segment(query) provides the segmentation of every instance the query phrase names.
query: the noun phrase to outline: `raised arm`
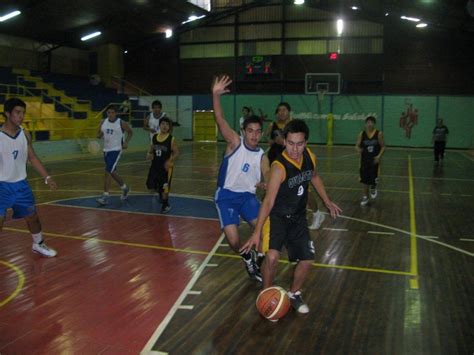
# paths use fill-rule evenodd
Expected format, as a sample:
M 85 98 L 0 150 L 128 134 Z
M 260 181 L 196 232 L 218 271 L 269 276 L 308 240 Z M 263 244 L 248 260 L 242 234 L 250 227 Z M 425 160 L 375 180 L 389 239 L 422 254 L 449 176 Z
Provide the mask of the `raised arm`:
M 215 120 L 219 130 L 225 140 L 228 144 L 228 148 L 235 149 L 240 143 L 240 138 L 238 134 L 231 128 L 227 122 L 224 117 L 220 99 L 222 95 L 231 91 L 227 88 L 233 81 L 227 76 L 223 76 L 221 77 L 215 77 L 212 87 L 213 101 L 213 105 Z

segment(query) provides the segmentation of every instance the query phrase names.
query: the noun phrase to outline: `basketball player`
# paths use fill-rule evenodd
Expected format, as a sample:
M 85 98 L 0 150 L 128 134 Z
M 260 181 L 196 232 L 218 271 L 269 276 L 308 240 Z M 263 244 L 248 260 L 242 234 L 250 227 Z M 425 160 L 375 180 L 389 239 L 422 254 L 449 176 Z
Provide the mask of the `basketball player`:
M 169 192 L 171 187 L 172 174 L 174 162 L 175 162 L 179 155 L 179 151 L 175 139 L 170 133 L 172 122 L 168 117 L 163 117 L 160 121 L 160 126 L 159 133 L 157 133 L 153 136 L 152 141 L 147 157 L 152 163 L 150 167 L 146 184 L 148 189 L 154 191 L 159 194 L 162 202 L 161 213 L 168 213 L 171 208 L 168 201 Z
M 4 102 L 4 113 L 6 117 L 6 121 L 0 128 L 0 232 L 2 231 L 7 209 L 12 208 L 13 212 L 13 218 L 18 219 L 23 217 L 26 221 L 33 240 L 32 251 L 47 257 L 54 257 L 58 253 L 53 249 L 48 247 L 44 241 L 42 234 L 42 227 L 36 210 L 34 197 L 31 189 L 26 179 L 26 164 L 28 160 L 34 168 L 44 179 L 44 183 L 49 186 L 52 191 L 56 190 L 57 185 L 45 169 L 35 153 L 32 144 L 32 140 L 30 134 L 25 130 L 21 126 L 25 116 L 26 108 L 26 103 L 17 98 L 11 98 Z
M 233 82 L 227 75 L 214 80 L 212 88 L 215 119 L 220 132 L 227 143 L 224 157 L 219 172 L 217 190 L 215 194 L 215 201 L 221 225 L 230 246 L 235 252 L 239 254 L 240 242 L 238 230 L 241 217 L 251 225 L 255 226 L 260 204 L 256 197 L 256 188 L 266 173 L 261 163 L 264 152 L 258 145 L 262 132 L 262 123 L 259 117 L 253 116 L 246 119 L 243 124 L 243 135 L 239 136 L 235 131 L 231 129 L 224 117 L 219 96 L 229 92 L 228 86 Z M 250 277 L 259 281 L 263 280 L 257 262 L 257 254 L 254 249 L 240 253 Z
M 308 313 L 309 309 L 301 297 L 301 290 L 308 271 L 314 259 L 314 245 L 310 238 L 306 217 L 306 208 L 308 196 L 308 190 L 310 182 L 323 200 L 331 215 L 335 217 L 341 213 L 341 209 L 328 198 L 322 180 L 316 171 L 316 156 L 306 147 L 310 130 L 304 121 L 296 119 L 288 123 L 283 132 L 285 150 L 272 164 L 265 197 L 259 212 L 255 230 L 250 238 L 240 250 L 247 253 L 252 247 L 259 247 L 261 243 L 262 228 L 266 219 L 270 218 L 270 231 L 268 240 L 263 240 L 263 244 L 268 244 L 263 249 L 267 251 L 262 267 L 264 289 L 272 286 L 283 245 L 287 248 L 289 260 L 297 263 L 288 295 L 295 310 L 300 313 Z
M 432 144 L 434 144 L 434 156 L 435 164 L 442 163 L 444 158 L 444 153 L 449 132 L 448 128 L 443 124 L 443 119 L 439 118 L 437 120 L 437 124 L 433 131 Z
M 243 124 L 244 120 L 254 115 L 253 110 L 249 107 L 246 106 L 242 107 L 242 115 L 239 120 L 239 126 L 241 131 L 243 131 Z
M 380 160 L 385 150 L 384 137 L 381 131 L 379 131 L 375 128 L 376 120 L 374 116 L 368 116 L 365 121 L 365 130 L 359 133 L 355 148 L 360 155 L 360 181 L 364 186 L 364 195 L 360 205 L 365 207 L 369 202 L 369 186 L 370 188 L 370 198 L 374 199 L 378 196 L 377 188 Z
M 160 120 L 165 117 L 166 117 L 166 113 L 162 111 L 162 104 L 160 101 L 156 100 L 154 101 L 153 101 L 151 106 L 152 110 L 152 111 L 149 115 L 144 121 L 144 129 L 150 132 L 150 142 L 152 139 L 154 134 L 159 132 Z
M 278 155 L 280 155 L 284 150 L 284 140 L 282 134 L 282 132 L 287 123 L 291 121 L 291 106 L 285 102 L 281 102 L 277 107 L 276 111 L 277 119 L 268 127 L 266 132 L 269 137 L 270 148 L 267 152 L 268 159 L 271 165 Z M 308 199 L 308 204 L 312 212 L 312 221 L 309 227 L 312 230 L 320 229 L 322 224 L 325 219 L 325 215 L 319 211 L 316 198 L 310 195 Z
M 117 117 L 116 109 L 114 106 L 110 106 L 107 110 L 107 118 L 102 121 L 98 129 L 97 135 L 97 139 L 104 138 L 103 148 L 105 165 L 104 182 L 104 191 L 102 196 L 96 200 L 101 205 L 107 205 L 109 197 L 109 190 L 112 178 L 122 189 L 121 200 L 127 199 L 130 190 L 116 171 L 118 162 L 121 156 L 122 150 L 128 148 L 128 144 L 133 135 L 133 131 L 126 122 Z M 126 132 L 126 136 L 124 141 L 124 132 Z

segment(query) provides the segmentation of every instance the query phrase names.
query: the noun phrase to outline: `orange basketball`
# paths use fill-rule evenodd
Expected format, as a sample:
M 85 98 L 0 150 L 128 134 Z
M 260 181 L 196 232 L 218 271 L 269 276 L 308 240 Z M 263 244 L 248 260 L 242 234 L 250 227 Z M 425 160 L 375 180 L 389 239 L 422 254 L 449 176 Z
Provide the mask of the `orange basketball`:
M 277 321 L 285 315 L 288 311 L 290 307 L 290 301 L 288 296 L 285 290 L 278 286 L 272 286 L 261 291 L 257 298 L 256 302 L 256 306 L 260 314 L 271 321 Z

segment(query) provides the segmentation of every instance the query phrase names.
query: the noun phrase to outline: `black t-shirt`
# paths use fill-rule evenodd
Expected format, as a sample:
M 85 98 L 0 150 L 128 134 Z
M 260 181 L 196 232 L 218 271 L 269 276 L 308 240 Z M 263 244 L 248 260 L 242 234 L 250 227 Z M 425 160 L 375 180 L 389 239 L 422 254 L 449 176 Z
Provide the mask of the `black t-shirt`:
M 316 166 L 316 158 L 308 149 L 304 149 L 302 161 L 300 166 L 287 155 L 286 151 L 279 155 L 272 164 L 278 164 L 285 170 L 285 179 L 281 184 L 277 194 L 271 214 L 282 216 L 305 214 L 308 196 L 308 188 Z
M 162 142 L 158 140 L 159 135 L 155 134 L 152 139 L 152 141 L 154 152 L 153 161 L 153 165 L 157 166 L 158 165 L 163 165 L 170 158 L 172 151 L 172 145 L 173 137 L 170 133 Z
M 449 131 L 447 127 L 443 125 L 443 126 L 440 127 L 436 126 L 433 131 L 434 139 L 434 141 L 439 142 L 445 142 L 447 137 L 447 134 L 449 134 Z
M 364 161 L 371 161 L 380 153 L 381 147 L 378 140 L 379 132 L 378 130 L 374 130 L 373 134 L 369 137 L 366 131 L 362 131 L 362 138 L 359 147 L 362 148 L 361 159 Z

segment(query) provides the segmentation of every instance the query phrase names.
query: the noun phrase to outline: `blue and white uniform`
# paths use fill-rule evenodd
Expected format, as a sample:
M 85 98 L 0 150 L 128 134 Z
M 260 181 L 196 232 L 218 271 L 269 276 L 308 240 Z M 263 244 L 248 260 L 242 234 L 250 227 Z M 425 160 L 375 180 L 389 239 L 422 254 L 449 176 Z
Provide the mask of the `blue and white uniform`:
M 150 136 L 150 141 L 151 141 L 155 133 L 160 133 L 160 122 L 163 117 L 166 117 L 166 113 L 162 111 L 158 117 L 155 117 L 154 113 L 152 111 L 149 116 L 148 123 L 149 128 L 151 129 Z
M 257 218 L 260 204 L 256 197 L 256 186 L 261 180 L 261 162 L 264 152 L 261 148 L 252 149 L 246 146 L 242 137 L 239 146 L 230 154 L 224 157 L 220 167 L 218 179 L 218 187 L 215 196 L 215 201 L 221 225 L 221 228 L 231 224 L 239 225 L 241 216 L 246 222 L 251 222 Z
M 110 173 L 114 172 L 121 155 L 122 149 L 123 139 L 124 135 L 121 124 L 121 119 L 117 118 L 114 122 L 110 122 L 108 118 L 102 122 L 101 126 L 101 130 L 103 134 L 104 143 L 103 145 L 104 159 L 106 166 L 106 171 Z
M 26 165 L 28 158 L 28 141 L 24 131 L 21 127 L 14 137 L 10 136 L 5 131 L 0 131 L 0 216 L 5 217 L 7 208 L 13 208 L 13 218 L 21 218 L 26 217 L 35 213 L 35 202 L 32 191 L 26 180 Z

